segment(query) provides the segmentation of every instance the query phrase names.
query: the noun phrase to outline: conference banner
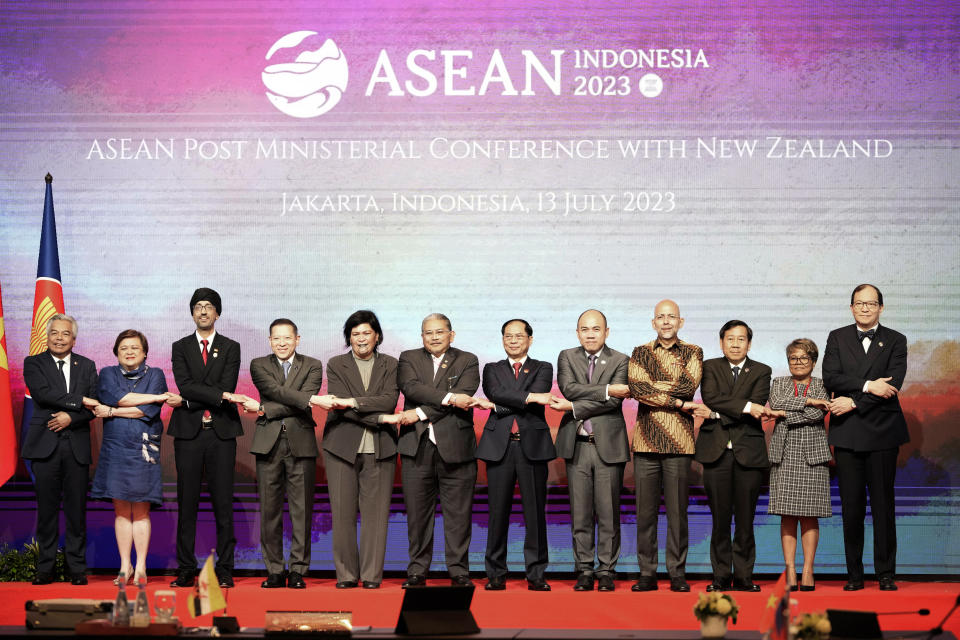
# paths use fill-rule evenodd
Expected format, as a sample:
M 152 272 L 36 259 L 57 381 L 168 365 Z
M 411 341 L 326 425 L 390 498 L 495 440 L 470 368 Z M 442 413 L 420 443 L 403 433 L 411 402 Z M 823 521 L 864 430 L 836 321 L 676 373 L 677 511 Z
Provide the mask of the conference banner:
M 323 360 L 345 352 L 342 323 L 355 309 L 373 309 L 384 328 L 382 351 L 392 355 L 421 345 L 420 322 L 431 311 L 450 317 L 455 345 L 487 363 L 502 359 L 501 323 L 523 317 L 534 327 L 531 357 L 556 363 L 560 350 L 576 346 L 575 322 L 583 310 L 596 307 L 608 317 L 610 347 L 626 353 L 656 337 L 650 323 L 658 300 L 675 299 L 683 316 L 682 339 L 702 346 L 706 358 L 721 356 L 718 330 L 730 318 L 746 321 L 754 332 L 749 356 L 787 376 L 786 345 L 796 338 L 811 338 L 823 352 L 829 331 L 851 323 L 851 290 L 861 282 L 874 283 L 883 293 L 882 323 L 908 336 L 908 372 L 900 395 L 911 437 L 900 450 L 897 475 L 901 573 L 960 574 L 960 441 L 955 427 L 960 375 L 960 184 L 960 7 L 944 0 L 907 4 L 847 0 L 822 4 L 773 1 L 725 3 L 622 1 L 474 3 L 371 0 L 355 2 L 78 2 L 5 2 L 0 19 L 0 245 L 7 349 L 16 420 L 22 411 L 22 359 L 28 353 L 45 173 L 52 174 L 57 196 L 59 258 L 68 279 L 65 306 L 80 324 L 76 350 L 102 366 L 117 364 L 111 349 L 118 332 L 134 327 L 149 337 L 148 365 L 162 368 L 171 387 L 170 345 L 194 330 L 188 302 L 196 287 L 212 287 L 222 295 L 223 312 L 215 328 L 242 345 L 240 392 L 256 397 L 248 362 L 269 353 L 268 326 L 275 317 L 291 318 L 301 329 L 300 352 Z M 693 472 L 689 571 L 709 571 L 709 517 L 697 467 Z M 764 496 L 757 514 L 758 572 L 781 570 L 778 517 L 766 515 Z M 842 532 L 834 477 L 833 518 L 823 521 L 818 569 L 844 573 Z M 255 519 L 254 457 L 249 453 L 255 418 L 246 415 L 237 455 L 237 482 Z M 573 570 L 568 513 L 550 520 L 551 570 Z M 406 535 L 401 502 L 394 500 L 387 569 L 405 568 Z M 260 568 L 256 523 L 241 526 L 237 567 Z M 564 464 L 550 463 L 551 504 L 566 505 Z M 624 499 L 624 557 L 635 556 L 632 500 Z M 175 481 L 171 438 L 161 446 L 165 482 Z M 156 524 L 154 549 L 173 558 L 172 537 Z M 484 519 L 478 516 L 472 551 L 481 567 Z M 315 568 L 329 565 L 329 549 L 315 542 Z M 314 531 L 329 530 L 329 515 L 316 515 Z M 638 405 L 628 399 L 623 408 L 631 427 Z M 561 414 L 547 411 L 554 432 Z M 475 412 L 479 434 L 487 412 Z M 624 496 L 633 489 L 629 464 Z

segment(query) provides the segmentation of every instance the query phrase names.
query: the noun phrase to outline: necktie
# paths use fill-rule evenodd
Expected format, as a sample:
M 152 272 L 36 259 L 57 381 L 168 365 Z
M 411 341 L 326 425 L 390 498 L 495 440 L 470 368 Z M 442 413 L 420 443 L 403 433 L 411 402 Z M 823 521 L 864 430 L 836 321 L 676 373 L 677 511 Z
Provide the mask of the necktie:
M 291 362 L 289 361 L 285 361 L 282 363 L 284 378 L 284 380 L 286 380 L 290 370 L 291 366 Z
M 587 356 L 589 361 L 587 373 L 587 382 L 590 383 L 594 372 L 597 356 L 595 354 Z M 584 431 L 589 435 L 593 435 L 593 429 L 591 421 L 587 418 L 582 424 Z
M 516 361 L 513 365 L 516 380 L 518 379 L 522 363 Z M 518 423 L 516 419 L 514 419 L 511 428 L 511 433 L 518 433 L 519 431 Z
M 732 369 L 734 382 L 735 384 L 737 380 L 741 369 L 739 366 L 734 366 Z
M 865 338 L 868 339 L 873 340 L 876 332 L 875 328 L 867 331 L 863 331 L 857 330 L 858 339 L 861 343 Z
M 65 390 L 69 391 L 64 370 L 65 360 L 58 360 L 57 364 L 59 368 L 59 372 L 63 380 Z
M 205 365 L 207 364 L 208 360 L 208 345 L 209 341 L 205 339 L 201 339 L 202 347 L 202 358 Z M 209 410 L 205 410 L 203 414 L 203 421 L 209 421 L 211 418 L 211 414 Z

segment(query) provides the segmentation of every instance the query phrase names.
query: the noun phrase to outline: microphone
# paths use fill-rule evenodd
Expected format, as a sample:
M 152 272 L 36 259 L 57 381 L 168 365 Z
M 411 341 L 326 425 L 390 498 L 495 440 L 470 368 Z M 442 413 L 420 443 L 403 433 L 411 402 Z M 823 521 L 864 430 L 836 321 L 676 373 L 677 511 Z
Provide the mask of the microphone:
M 943 634 L 944 632 L 943 626 L 960 605 L 960 594 L 958 594 L 952 608 L 951 608 L 940 622 L 938 626 L 930 630 L 926 636 L 926 640 L 930 640 L 935 636 Z
M 877 614 L 878 616 L 885 615 L 916 615 L 925 616 L 930 615 L 930 610 L 926 608 L 922 608 L 918 610 L 904 611 L 900 611 L 878 612 Z

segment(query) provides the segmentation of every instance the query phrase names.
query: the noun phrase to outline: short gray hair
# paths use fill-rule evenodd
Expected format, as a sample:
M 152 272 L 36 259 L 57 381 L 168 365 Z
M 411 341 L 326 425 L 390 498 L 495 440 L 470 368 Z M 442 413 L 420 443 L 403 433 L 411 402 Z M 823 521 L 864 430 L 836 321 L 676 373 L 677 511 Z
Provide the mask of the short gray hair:
M 66 321 L 71 323 L 72 327 L 73 336 L 76 337 L 78 332 L 78 324 L 74 317 L 70 316 L 70 315 L 58 313 L 50 317 L 47 322 L 45 331 L 46 335 L 49 335 L 53 322 L 58 321 Z
M 452 325 L 450 319 L 446 315 L 439 313 L 431 313 L 422 320 L 421 325 L 422 330 L 426 322 L 430 320 L 438 320 L 443 321 L 446 325 L 448 331 L 452 331 Z

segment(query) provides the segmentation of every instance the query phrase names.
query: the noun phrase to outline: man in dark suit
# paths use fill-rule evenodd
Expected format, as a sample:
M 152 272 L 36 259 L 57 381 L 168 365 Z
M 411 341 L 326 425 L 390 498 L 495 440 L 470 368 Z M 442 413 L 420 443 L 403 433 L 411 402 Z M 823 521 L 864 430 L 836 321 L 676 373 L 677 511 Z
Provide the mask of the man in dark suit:
M 410 560 L 404 587 L 423 586 L 432 560 L 434 517 L 438 497 L 442 505 L 447 570 L 454 585 L 469 586 L 469 546 L 472 528 L 472 504 L 477 470 L 476 455 L 476 437 L 473 425 L 473 394 L 480 385 L 479 364 L 475 355 L 450 346 L 455 336 L 449 318 L 434 312 L 422 321 L 423 348 L 401 352 L 398 364 L 398 384 L 404 396 L 398 447 L 402 462 L 401 475 L 407 516 Z
M 22 457 L 31 460 L 37 498 L 37 541 L 39 550 L 34 585 L 48 584 L 53 581 L 59 534 L 58 525 L 61 496 L 66 519 L 65 542 L 66 565 L 73 585 L 86 585 L 86 497 L 91 460 L 90 423 L 94 416 L 91 410 L 100 403 L 96 400 L 98 379 L 95 363 L 87 358 L 72 352 L 77 334 L 77 322 L 70 316 L 56 313 L 46 323 L 47 351 L 25 358 L 23 368 L 24 381 L 33 400 L 34 409 L 22 448 Z
M 197 517 L 202 481 L 205 476 L 216 522 L 216 571 L 220 587 L 232 587 L 235 544 L 233 513 L 233 487 L 237 437 L 243 434 L 236 403 L 247 399 L 235 393 L 240 365 L 240 344 L 214 331 L 215 323 L 223 309 L 218 292 L 208 288 L 198 288 L 191 297 L 190 308 L 197 330 L 172 345 L 172 369 L 182 402 L 174 408 L 167 431 L 174 439 L 178 507 L 177 540 L 178 577 L 170 583 L 175 587 L 192 587 L 197 570 L 195 547 Z
M 258 413 L 257 425 L 249 451 L 255 455 L 260 512 L 260 534 L 262 551 L 268 575 L 261 588 L 289 587 L 302 590 L 306 586 L 303 577 L 309 569 L 311 556 L 311 530 L 318 449 L 311 400 L 316 398 L 322 384 L 322 366 L 321 361 L 296 353 L 300 338 L 296 325 L 290 320 L 281 318 L 273 321 L 269 329 L 269 339 L 272 355 L 256 358 L 250 364 L 251 378 L 260 395 L 259 401 L 247 398 L 242 405 L 244 410 Z M 283 552 L 283 511 L 284 493 L 288 503 L 292 532 L 288 575 L 285 567 Z
M 550 403 L 553 409 L 565 412 L 557 432 L 556 447 L 558 456 L 565 459 L 570 500 L 575 564 L 578 575 L 575 591 L 591 591 L 597 575 L 599 591 L 612 591 L 621 544 L 620 499 L 625 464 L 629 459 L 629 448 L 621 398 L 611 396 L 608 388 L 613 385 L 627 385 L 628 357 L 604 344 L 610 332 L 603 313 L 592 309 L 582 313 L 578 319 L 576 333 L 581 346 L 562 351 L 558 357 L 557 372 L 558 386 L 565 399 L 556 398 Z M 595 546 L 597 563 L 594 571 Z
M 703 464 L 703 479 L 713 522 L 710 548 L 713 580 L 707 591 L 721 591 L 731 588 L 743 591 L 760 591 L 760 587 L 752 582 L 755 553 L 753 522 L 764 472 L 769 465 L 761 419 L 769 394 L 771 375 L 771 367 L 747 358 L 752 339 L 752 331 L 746 323 L 731 319 L 720 329 L 720 341 L 724 357 L 704 361 L 701 394 L 703 402 L 710 410 L 712 416 L 701 425 L 695 448 L 695 459 Z M 731 518 L 735 519 L 735 530 L 732 545 L 730 532 Z
M 477 404 L 491 410 L 481 436 L 476 455 L 487 463 L 489 517 L 485 565 L 488 580 L 486 590 L 504 590 L 507 571 L 507 537 L 515 484 L 519 481 L 525 526 L 524 557 L 528 590 L 549 591 L 551 586 L 543 578 L 548 562 L 548 552 L 545 511 L 548 462 L 558 456 L 544 414 L 545 408 L 552 400 L 553 367 L 549 362 L 535 360 L 527 356 L 532 340 L 532 327 L 524 319 L 512 319 L 503 324 L 501 330 L 507 359 L 485 365 L 483 372 L 483 390 L 488 399 Z
M 866 487 L 869 491 L 874 531 L 874 565 L 881 590 L 895 591 L 896 539 L 894 486 L 899 445 L 909 442 L 909 434 L 898 397 L 907 369 L 907 341 L 904 335 L 878 323 L 883 309 L 883 295 L 876 286 L 861 283 L 852 293 L 850 308 L 856 323 L 833 331 L 829 334 L 822 366 L 825 387 L 834 394 L 828 441 L 834 447 L 841 504 L 848 580 L 843 589 L 850 591 L 863 589 L 864 520 L 866 511 Z

